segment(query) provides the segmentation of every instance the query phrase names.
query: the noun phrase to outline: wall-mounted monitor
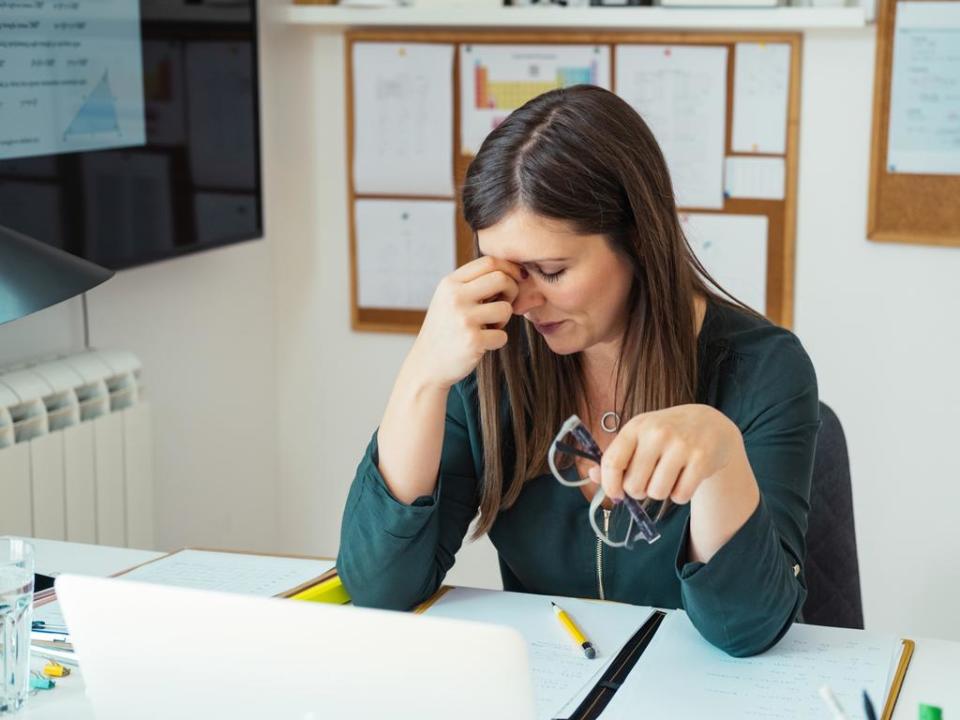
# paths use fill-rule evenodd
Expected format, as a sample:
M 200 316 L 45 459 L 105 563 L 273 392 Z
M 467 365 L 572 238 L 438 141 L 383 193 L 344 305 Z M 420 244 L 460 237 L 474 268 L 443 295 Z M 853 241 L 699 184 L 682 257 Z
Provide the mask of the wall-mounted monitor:
M 125 268 L 263 236 L 260 160 L 256 0 L 50 0 L 15 4 L 4 12 L 0 48 L 0 224 L 111 268 Z

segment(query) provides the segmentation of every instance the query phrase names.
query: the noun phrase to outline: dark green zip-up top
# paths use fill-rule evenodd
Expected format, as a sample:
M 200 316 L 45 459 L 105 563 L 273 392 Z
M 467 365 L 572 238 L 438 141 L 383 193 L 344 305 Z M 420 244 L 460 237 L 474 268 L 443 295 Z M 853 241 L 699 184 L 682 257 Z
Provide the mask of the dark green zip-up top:
M 814 449 L 820 419 L 815 372 L 801 344 L 790 332 L 741 311 L 710 301 L 699 338 L 699 377 L 697 401 L 719 409 L 738 425 L 762 496 L 757 509 L 742 527 L 706 564 L 686 561 L 689 506 L 677 507 L 658 524 L 662 538 L 651 546 L 641 542 L 631 550 L 600 545 L 588 521 L 588 503 L 579 488 L 564 487 L 548 474 L 528 481 L 513 507 L 500 512 L 488 536 L 498 551 L 504 590 L 593 598 L 603 596 L 609 600 L 669 608 L 683 607 L 706 640 L 735 656 L 760 653 L 779 640 L 799 614 L 806 594 L 802 570 Z M 437 491 L 406 506 L 391 495 L 378 469 L 376 434 L 360 464 L 345 505 L 337 567 L 344 584 L 356 605 L 401 609 L 411 608 L 437 591 L 478 511 L 483 454 L 475 376 L 470 376 L 450 390 Z M 619 504 L 610 515 L 611 531 L 626 524 L 627 510 Z M 514 460 L 506 449 L 503 466 L 509 472 Z

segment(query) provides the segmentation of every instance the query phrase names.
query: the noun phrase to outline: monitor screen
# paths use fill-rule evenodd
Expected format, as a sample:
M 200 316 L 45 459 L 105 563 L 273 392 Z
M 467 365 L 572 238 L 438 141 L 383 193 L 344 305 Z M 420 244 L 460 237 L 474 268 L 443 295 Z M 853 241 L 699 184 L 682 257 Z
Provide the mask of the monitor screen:
M 0 224 L 110 268 L 120 269 L 262 236 L 256 0 L 48 0 L 13 4 L 0 18 L 0 215 Z

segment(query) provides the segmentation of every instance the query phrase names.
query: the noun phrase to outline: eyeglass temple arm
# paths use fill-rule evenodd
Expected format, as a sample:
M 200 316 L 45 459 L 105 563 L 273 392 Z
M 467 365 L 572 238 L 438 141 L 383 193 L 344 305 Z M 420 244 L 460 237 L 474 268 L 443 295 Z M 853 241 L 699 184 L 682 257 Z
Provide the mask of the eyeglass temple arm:
M 594 453 L 589 453 L 578 449 L 561 441 L 557 441 L 555 445 L 558 450 L 564 453 L 573 455 L 600 463 L 601 457 Z

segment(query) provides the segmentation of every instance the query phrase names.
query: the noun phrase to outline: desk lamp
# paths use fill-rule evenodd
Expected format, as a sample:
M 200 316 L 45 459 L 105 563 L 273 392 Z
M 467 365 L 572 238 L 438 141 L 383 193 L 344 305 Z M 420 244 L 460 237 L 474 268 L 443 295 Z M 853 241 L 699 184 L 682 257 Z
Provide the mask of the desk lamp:
M 84 293 L 113 276 L 114 272 L 87 261 L 0 225 L 0 325 Z

